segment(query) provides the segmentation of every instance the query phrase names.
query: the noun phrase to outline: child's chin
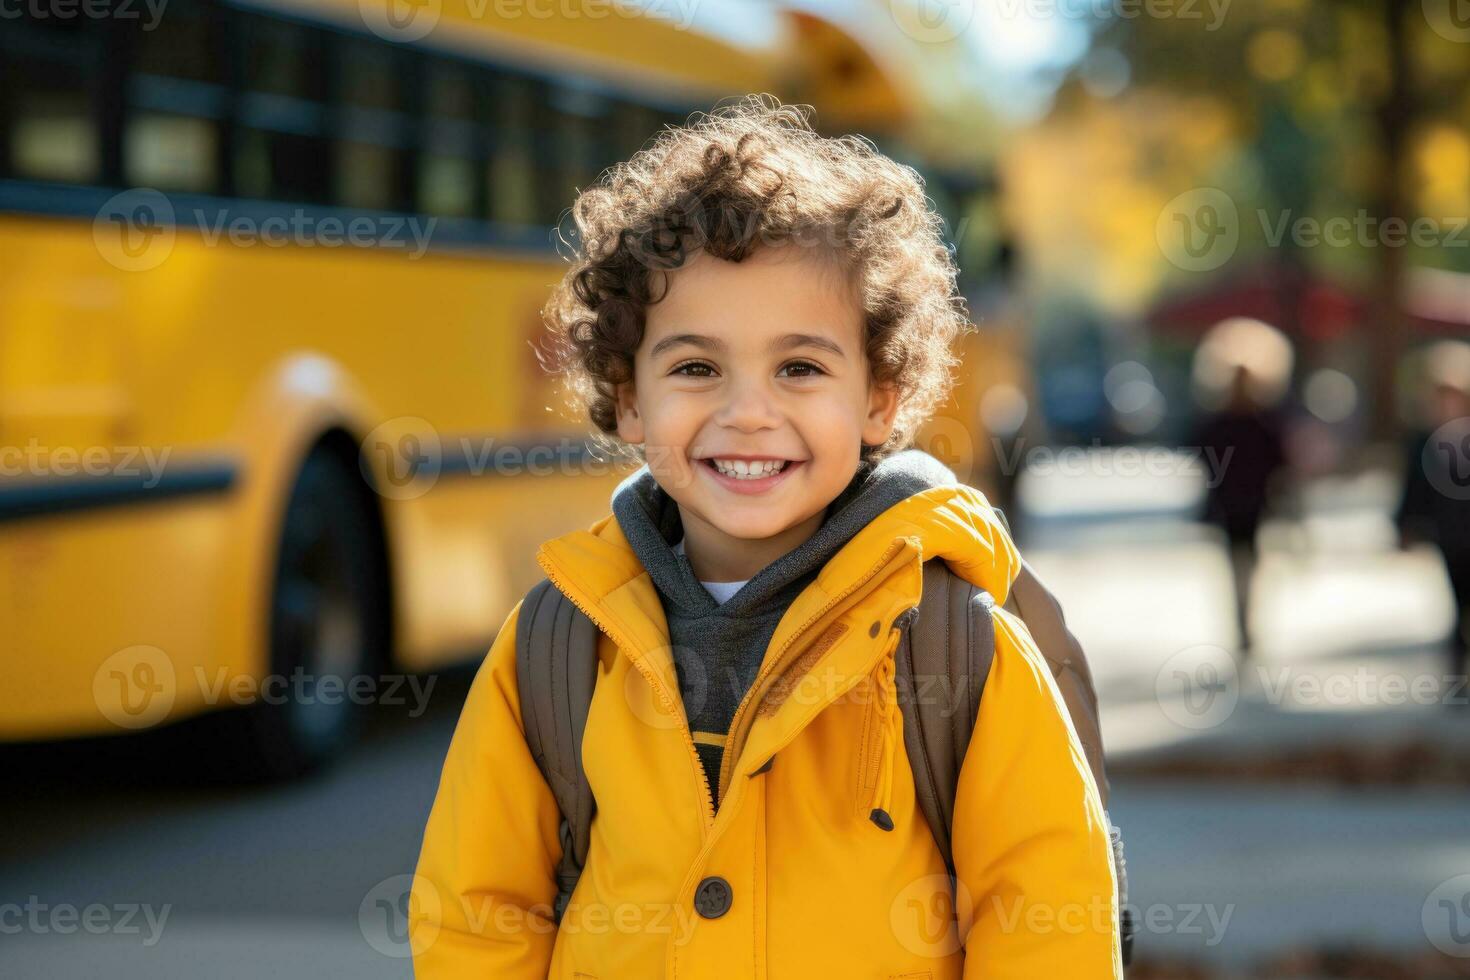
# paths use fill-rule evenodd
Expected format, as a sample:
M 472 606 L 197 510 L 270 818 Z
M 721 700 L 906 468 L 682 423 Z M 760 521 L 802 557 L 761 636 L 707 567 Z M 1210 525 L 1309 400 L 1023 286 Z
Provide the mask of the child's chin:
M 717 521 L 716 525 L 722 532 L 731 537 L 746 540 L 760 540 L 775 537 L 793 525 L 796 521 L 784 522 L 768 512 L 753 516 L 751 520 L 725 519 Z

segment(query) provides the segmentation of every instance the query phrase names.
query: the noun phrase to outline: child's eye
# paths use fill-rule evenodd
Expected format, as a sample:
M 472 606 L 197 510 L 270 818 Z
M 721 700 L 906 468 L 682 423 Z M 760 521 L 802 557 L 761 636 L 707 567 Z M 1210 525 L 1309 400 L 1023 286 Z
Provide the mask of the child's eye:
M 714 370 L 712 366 L 705 362 L 697 361 L 682 362 L 671 369 L 670 374 L 674 374 L 692 377 L 713 377 Z M 701 370 L 709 373 L 697 373 Z M 685 369 L 699 369 L 694 371 Z
M 817 365 L 810 362 L 803 361 L 793 361 L 783 366 L 782 371 L 794 369 L 800 373 L 787 376 L 802 377 L 810 377 L 826 373 Z

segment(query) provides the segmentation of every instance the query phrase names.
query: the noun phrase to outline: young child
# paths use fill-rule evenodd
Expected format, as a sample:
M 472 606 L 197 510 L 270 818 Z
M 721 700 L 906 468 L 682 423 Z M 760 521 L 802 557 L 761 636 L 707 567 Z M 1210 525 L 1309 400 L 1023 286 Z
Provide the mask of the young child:
M 646 463 L 616 488 L 608 517 L 544 544 L 536 556 L 551 582 L 599 626 L 599 667 L 581 751 L 597 807 L 585 867 L 559 925 L 552 919 L 561 842 L 557 802 L 526 746 L 516 674 L 516 605 L 473 683 L 446 760 L 411 893 L 411 944 L 419 978 L 1029 978 L 1120 978 L 1114 865 L 1099 793 L 1055 682 L 1024 625 L 997 610 L 995 652 L 953 808 L 954 886 L 917 801 L 893 681 L 899 617 L 921 600 L 922 562 L 938 559 L 1004 604 L 1021 559 L 985 498 L 907 442 L 949 390 L 953 338 L 968 326 L 951 258 L 917 175 L 855 138 L 819 138 L 800 110 L 754 96 L 660 136 L 577 198 L 578 256 L 546 309 L 556 361 L 599 432 Z

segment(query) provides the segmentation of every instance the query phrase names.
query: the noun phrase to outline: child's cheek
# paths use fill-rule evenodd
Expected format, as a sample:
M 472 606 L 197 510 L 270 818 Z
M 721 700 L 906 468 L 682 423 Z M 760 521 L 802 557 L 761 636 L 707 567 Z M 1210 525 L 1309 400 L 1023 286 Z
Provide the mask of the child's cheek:
M 656 442 L 651 439 L 645 446 L 645 455 L 651 472 L 656 478 L 659 484 L 669 490 L 678 490 L 687 486 L 692 482 L 694 475 L 687 459 L 684 447 L 663 442 Z

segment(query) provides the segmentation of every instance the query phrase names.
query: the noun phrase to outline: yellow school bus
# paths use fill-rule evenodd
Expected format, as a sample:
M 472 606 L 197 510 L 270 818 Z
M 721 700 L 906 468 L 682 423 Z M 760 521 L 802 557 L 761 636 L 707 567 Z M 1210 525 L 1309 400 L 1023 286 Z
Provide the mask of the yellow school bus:
M 276 776 L 303 771 L 334 755 L 353 736 L 361 702 L 392 697 L 393 672 L 418 672 L 481 655 L 509 608 L 539 576 L 532 557 L 539 542 L 601 516 L 621 471 L 588 450 L 582 420 L 562 416 L 534 355 L 539 307 L 564 267 L 553 232 L 575 192 L 666 124 L 731 94 L 778 90 L 790 74 L 771 56 L 602 2 L 559 3 L 552 17 L 483 0 L 299 0 L 272 4 L 223 0 L 138 1 L 103 18 L 24 15 L 0 30 L 0 635 L 3 639 L 0 741 L 120 733 L 217 710 L 244 749 L 230 764 Z

